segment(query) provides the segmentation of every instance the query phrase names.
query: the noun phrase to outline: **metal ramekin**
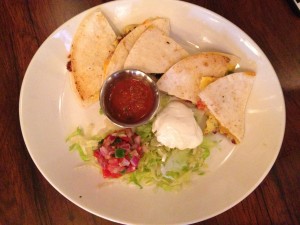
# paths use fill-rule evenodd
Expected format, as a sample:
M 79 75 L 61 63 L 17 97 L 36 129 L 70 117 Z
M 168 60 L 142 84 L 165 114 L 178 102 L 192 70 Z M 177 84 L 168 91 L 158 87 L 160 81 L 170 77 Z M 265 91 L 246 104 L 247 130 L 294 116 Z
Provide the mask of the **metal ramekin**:
M 114 73 L 109 76 L 104 82 L 100 91 L 100 105 L 103 112 L 113 123 L 121 127 L 131 128 L 134 127 L 142 125 L 146 123 L 153 118 L 157 111 L 159 106 L 160 97 L 159 96 L 159 91 L 155 82 L 147 74 L 141 71 L 132 69 L 124 69 L 126 70 L 121 70 Z M 155 96 L 155 100 L 154 105 L 151 111 L 148 116 L 147 116 L 141 120 L 135 123 L 126 123 L 119 121 L 115 118 L 113 116 L 108 110 L 105 99 L 109 97 L 107 94 L 108 90 L 115 81 L 124 76 L 132 76 L 147 82 L 149 84 L 153 91 Z

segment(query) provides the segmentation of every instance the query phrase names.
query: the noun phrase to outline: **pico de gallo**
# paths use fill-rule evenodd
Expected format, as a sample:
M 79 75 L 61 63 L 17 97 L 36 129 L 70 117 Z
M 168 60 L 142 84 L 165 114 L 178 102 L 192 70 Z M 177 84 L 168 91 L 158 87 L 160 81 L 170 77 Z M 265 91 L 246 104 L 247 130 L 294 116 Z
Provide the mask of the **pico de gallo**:
M 116 131 L 110 134 L 99 142 L 98 148 L 94 151 L 94 155 L 96 158 L 102 169 L 102 173 L 104 178 L 117 178 L 127 173 L 133 172 L 137 169 L 139 161 L 143 155 L 143 152 L 141 144 L 141 137 L 132 131 L 133 130 L 128 128 Z

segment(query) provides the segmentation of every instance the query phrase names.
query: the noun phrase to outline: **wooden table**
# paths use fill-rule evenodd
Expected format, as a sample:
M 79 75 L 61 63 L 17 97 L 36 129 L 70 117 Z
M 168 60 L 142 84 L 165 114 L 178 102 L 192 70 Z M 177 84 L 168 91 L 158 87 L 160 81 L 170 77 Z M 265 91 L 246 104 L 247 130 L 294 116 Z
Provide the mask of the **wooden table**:
M 41 174 L 31 159 L 22 138 L 19 121 L 18 106 L 21 83 L 28 65 L 34 54 L 46 38 L 60 25 L 75 15 L 89 8 L 105 2 L 100 0 L 84 0 L 80 1 L 62 0 L 0 0 L 0 65 L 1 77 L 0 88 L 1 92 L 0 99 L 1 114 L 0 121 L 0 225 L 21 224 L 35 225 L 46 224 L 71 225 L 94 224 L 116 224 L 93 215 L 76 206 L 61 195 L 51 186 Z M 190 2 L 209 9 L 223 16 L 244 30 L 260 46 L 272 63 L 276 71 L 284 93 L 287 115 L 285 136 L 279 156 L 271 171 L 258 188 L 243 201 L 231 209 L 215 217 L 197 224 L 263 224 L 300 224 L 300 100 L 300 18 L 295 15 L 285 0 L 278 0 L 238 0 L 234 1 L 220 0 L 190 0 Z

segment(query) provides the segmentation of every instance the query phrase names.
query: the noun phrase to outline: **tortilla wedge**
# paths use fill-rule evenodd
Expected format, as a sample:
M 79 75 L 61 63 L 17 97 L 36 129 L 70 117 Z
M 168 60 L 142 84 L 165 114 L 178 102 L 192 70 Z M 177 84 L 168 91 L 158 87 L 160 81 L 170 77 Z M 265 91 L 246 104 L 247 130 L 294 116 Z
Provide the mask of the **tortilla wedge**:
M 255 73 L 251 72 L 240 72 L 238 73 L 234 73 L 218 79 L 212 83 L 207 86 L 204 90 L 200 92 L 199 96 L 201 100 L 206 106 L 209 112 L 214 118 L 210 117 L 212 120 L 216 119 L 218 123 L 218 131 L 226 135 L 232 139 L 233 143 L 239 143 L 242 139 L 244 135 L 245 125 L 245 112 L 248 99 L 252 89 L 253 84 L 255 77 Z
M 185 58 L 178 62 L 174 65 L 158 80 L 157 84 L 159 89 L 169 94 L 185 100 L 188 100 L 195 104 L 196 104 L 199 99 L 199 97 L 201 78 L 206 76 L 213 77 L 221 77 L 225 75 L 230 71 L 233 71 L 240 59 L 236 56 L 223 53 L 213 52 L 204 52 L 198 54 L 189 56 Z
M 169 19 L 165 18 L 153 18 L 155 19 L 150 19 L 141 24 L 136 27 L 131 31 L 120 41 L 115 50 L 111 56 L 108 60 L 107 64 L 105 67 L 105 75 L 104 79 L 111 74 L 119 70 L 123 69 L 125 61 L 130 51 L 138 39 L 147 28 L 151 26 L 154 26 L 158 28 L 164 33 L 168 36 L 170 31 L 170 26 Z
M 114 43 L 116 39 L 116 34 L 105 17 L 102 12 L 97 10 L 87 15 L 80 24 L 74 37 L 70 54 L 70 58 L 72 74 L 72 78 L 75 89 L 83 103 L 84 106 L 94 102 L 99 99 L 99 91 L 102 85 L 103 68 L 103 64 L 107 58 L 115 48 Z
M 147 73 L 164 73 L 174 64 L 180 60 L 188 56 L 188 52 L 181 47 L 181 46 L 159 29 L 153 26 L 151 26 L 144 32 L 136 42 L 133 47 L 129 53 L 124 65 L 124 69 L 137 69 Z

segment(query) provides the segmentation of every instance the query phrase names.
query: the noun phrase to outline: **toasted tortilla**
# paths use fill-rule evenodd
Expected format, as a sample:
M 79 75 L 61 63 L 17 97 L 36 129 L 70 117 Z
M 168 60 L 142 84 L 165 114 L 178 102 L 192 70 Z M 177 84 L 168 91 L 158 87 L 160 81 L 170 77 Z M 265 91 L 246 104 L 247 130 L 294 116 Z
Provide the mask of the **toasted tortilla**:
M 199 96 L 202 102 L 204 102 L 210 114 L 213 115 L 220 125 L 220 132 L 230 136 L 234 138 L 233 142 L 238 143 L 243 139 L 245 127 L 245 112 L 248 99 L 252 89 L 253 84 L 255 77 L 255 73 L 251 72 L 240 72 L 231 74 L 218 79 L 207 86 L 204 90 L 200 92 Z
M 178 62 L 174 65 L 158 80 L 157 84 L 159 89 L 169 94 L 185 100 L 191 101 L 192 103 L 196 104 L 199 99 L 198 95 L 200 91 L 201 85 L 201 77 L 221 77 L 234 69 L 239 61 L 239 58 L 233 55 L 223 53 L 211 52 L 204 52 L 198 54 L 189 56 L 185 58 Z
M 153 26 L 157 27 L 159 29 L 168 36 L 170 31 L 170 26 L 169 19 L 165 18 L 153 18 L 155 19 L 151 19 L 147 20 L 143 23 L 137 26 L 131 31 L 120 41 L 115 50 L 109 59 L 107 64 L 105 67 L 105 78 L 111 74 L 115 72 L 124 68 L 124 64 L 126 59 L 128 55 L 135 43 L 142 34 L 144 32 L 145 32 L 148 27 Z
M 99 91 L 102 85 L 102 77 L 104 73 L 103 68 L 104 63 L 107 58 L 115 48 L 114 43 L 116 39 L 116 34 L 103 14 L 99 11 L 94 11 L 86 16 L 80 24 L 74 37 L 71 49 L 70 56 L 72 75 L 74 86 L 78 94 L 84 105 L 87 105 L 96 101 L 99 99 Z
M 175 63 L 189 55 L 185 49 L 184 49 L 177 43 L 171 38 L 159 29 L 153 26 L 151 26 L 144 32 L 136 42 L 129 53 L 124 65 L 124 69 L 137 69 L 143 71 L 147 73 L 164 73 Z

